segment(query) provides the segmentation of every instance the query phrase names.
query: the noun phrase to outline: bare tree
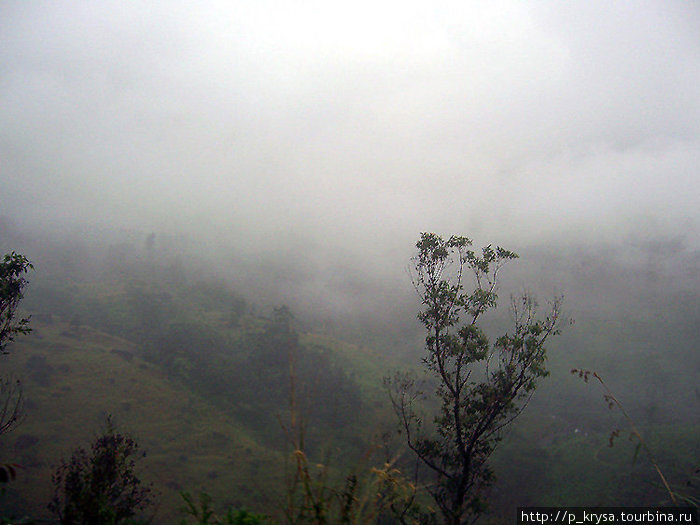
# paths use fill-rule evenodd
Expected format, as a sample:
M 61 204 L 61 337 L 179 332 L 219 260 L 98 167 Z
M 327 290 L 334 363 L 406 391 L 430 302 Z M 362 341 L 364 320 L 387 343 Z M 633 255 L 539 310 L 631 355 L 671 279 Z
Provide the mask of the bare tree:
M 478 323 L 485 312 L 496 307 L 498 274 L 504 263 L 519 256 L 501 248 L 484 247 L 480 256 L 469 249 L 471 242 L 467 237 L 453 236 L 446 240 L 435 234 L 423 233 L 417 244 L 418 254 L 412 261 L 412 280 L 424 307 L 417 316 L 427 330 L 424 364 L 436 382 L 435 396 L 440 408 L 430 424 L 418 413 L 417 404 L 424 396 L 411 376 L 399 374 L 388 381 L 393 405 L 408 446 L 429 474 L 428 490 L 436 504 L 445 523 L 454 525 L 473 522 L 485 508 L 485 490 L 493 483 L 493 473 L 487 462 L 502 437 L 502 431 L 520 414 L 536 387 L 538 380 L 548 374 L 545 368 L 545 341 L 556 332 L 562 298 L 555 299 L 548 314 L 541 321 L 536 317 L 537 302 L 526 293 L 511 300 L 514 324 L 512 331 L 499 337 L 492 344 Z M 464 280 L 469 272 L 473 278 L 473 288 L 467 292 L 464 288 Z

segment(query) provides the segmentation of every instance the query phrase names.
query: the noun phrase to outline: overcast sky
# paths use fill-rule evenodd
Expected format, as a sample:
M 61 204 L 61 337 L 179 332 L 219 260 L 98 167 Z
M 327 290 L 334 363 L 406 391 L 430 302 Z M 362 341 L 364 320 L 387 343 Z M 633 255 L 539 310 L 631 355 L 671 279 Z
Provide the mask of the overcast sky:
M 249 247 L 290 241 L 313 247 L 359 246 L 373 254 L 413 241 L 424 230 L 471 235 L 483 242 L 601 232 L 609 238 L 636 229 L 685 229 L 697 241 L 700 195 L 700 3 L 695 1 L 571 2 L 321 0 L 232 2 L 4 1 L 0 5 L 0 214 L 44 227 L 133 228 L 145 231 L 184 231 L 189 235 L 204 227 L 226 242 Z

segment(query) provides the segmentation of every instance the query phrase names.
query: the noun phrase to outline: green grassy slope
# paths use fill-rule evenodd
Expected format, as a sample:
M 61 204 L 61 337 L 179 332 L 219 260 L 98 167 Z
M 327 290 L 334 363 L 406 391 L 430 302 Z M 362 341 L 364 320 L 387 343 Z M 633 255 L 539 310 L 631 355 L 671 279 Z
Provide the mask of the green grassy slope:
M 159 496 L 158 522 L 173 523 L 180 503 L 179 490 L 208 491 L 220 504 L 253 506 L 278 497 L 283 475 L 278 466 L 283 463 L 280 452 L 266 448 L 247 431 L 245 421 L 236 420 L 227 412 L 194 393 L 179 381 L 170 379 L 157 367 L 140 359 L 135 346 L 127 341 L 84 327 L 76 330 L 61 322 L 49 325 L 34 322 L 34 333 L 14 344 L 5 364 L 18 376 L 23 376 L 27 416 L 16 430 L 0 438 L 1 461 L 19 463 L 23 468 L 0 502 L 4 514 L 23 512 L 38 517 L 47 515 L 46 506 L 52 494 L 50 479 L 52 468 L 79 444 L 87 447 L 100 428 L 106 413 L 113 414 L 120 430 L 130 433 L 147 453 L 139 467 L 144 479 L 153 482 Z

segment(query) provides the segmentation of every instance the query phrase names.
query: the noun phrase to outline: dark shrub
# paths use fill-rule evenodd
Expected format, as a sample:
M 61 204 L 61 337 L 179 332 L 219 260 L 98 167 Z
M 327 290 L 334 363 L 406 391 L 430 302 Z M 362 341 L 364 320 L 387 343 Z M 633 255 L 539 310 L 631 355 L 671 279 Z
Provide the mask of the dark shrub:
M 144 486 L 134 472 L 136 459 L 145 455 L 132 438 L 116 432 L 110 417 L 108 417 L 105 432 L 92 443 L 90 456 L 84 448 L 76 448 L 69 462 L 63 461 L 52 476 L 55 491 L 54 496 L 48 506 L 49 510 L 59 518 L 61 524 L 80 525 L 115 525 L 130 522 L 141 512 L 148 508 L 152 502 L 152 490 L 150 486 Z

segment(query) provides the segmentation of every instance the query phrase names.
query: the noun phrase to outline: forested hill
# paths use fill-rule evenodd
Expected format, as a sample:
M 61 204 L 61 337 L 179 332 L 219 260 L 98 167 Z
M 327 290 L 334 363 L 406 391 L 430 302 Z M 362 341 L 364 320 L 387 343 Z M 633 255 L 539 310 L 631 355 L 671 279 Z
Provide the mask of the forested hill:
M 112 414 L 119 425 L 137 437 L 147 456 L 143 462 L 144 478 L 154 482 L 159 494 L 158 523 L 175 523 L 182 503 L 179 491 L 209 492 L 221 506 L 277 509 L 284 488 L 285 458 L 291 447 L 285 431 L 292 416 L 304 424 L 305 451 L 313 458 L 339 457 L 338 469 L 352 463 L 376 443 L 388 420 L 381 392 L 381 376 L 392 365 L 377 352 L 302 328 L 289 307 L 251 305 L 222 282 L 199 278 L 176 266 L 159 267 L 156 261 L 121 261 L 98 267 L 94 262 L 57 264 L 48 257 L 37 260 L 23 306 L 32 316 L 33 332 L 13 345 L 5 363 L 23 382 L 26 416 L 20 427 L 1 442 L 3 458 L 13 458 L 23 467 L 2 501 L 4 515 L 27 513 L 33 516 L 47 516 L 46 506 L 52 494 L 51 470 L 79 444 L 85 446 L 104 423 L 105 414 Z M 293 383 L 294 405 L 289 406 Z
M 312 461 L 329 465 L 328 476 L 342 482 L 349 473 L 397 458 L 404 469 L 415 466 L 406 450 L 381 379 L 398 368 L 419 367 L 420 334 L 408 333 L 405 359 L 396 359 L 396 351 L 347 341 L 296 312 L 295 304 L 255 302 L 251 289 L 243 290 L 215 274 L 207 257 L 157 254 L 146 238 L 135 244 L 112 244 L 99 251 L 77 244 L 15 242 L 35 262 L 22 309 L 32 315 L 33 332 L 11 345 L 5 369 L 23 380 L 26 416 L 17 430 L 0 438 L 0 457 L 23 466 L 0 500 L 0 515 L 49 517 L 46 506 L 52 494 L 51 472 L 77 446 L 87 446 L 111 413 L 119 427 L 134 436 L 148 455 L 138 464 L 143 480 L 155 483 L 159 505 L 156 523 L 176 523 L 182 518 L 180 491 L 211 493 L 218 509 L 240 507 L 279 516 L 289 470 L 289 427 L 292 416 L 304 422 L 304 447 Z M 594 290 L 601 299 L 600 308 L 582 307 L 575 290 L 599 269 L 583 265 L 581 275 L 567 270 L 569 313 L 575 319 L 549 347 L 548 376 L 493 456 L 497 480 L 489 497 L 492 512 L 484 519 L 510 523 L 512 510 L 521 505 L 652 505 L 667 501 L 649 459 L 627 440 L 626 424 L 618 412 L 607 409 L 597 384 L 586 384 L 570 374 L 571 368 L 595 369 L 603 375 L 643 432 L 672 485 L 681 493 L 695 498 L 700 438 L 700 404 L 696 289 L 665 291 L 662 277 L 644 287 L 634 283 L 641 277 L 607 261 L 607 283 L 596 283 Z M 609 448 L 611 432 L 618 429 L 622 438 Z M 497 329 L 503 319 L 495 318 L 487 329 Z M 630 288 L 626 298 L 617 292 L 620 286 Z M 416 304 L 400 305 L 408 312 Z M 347 332 L 362 332 L 360 324 Z

